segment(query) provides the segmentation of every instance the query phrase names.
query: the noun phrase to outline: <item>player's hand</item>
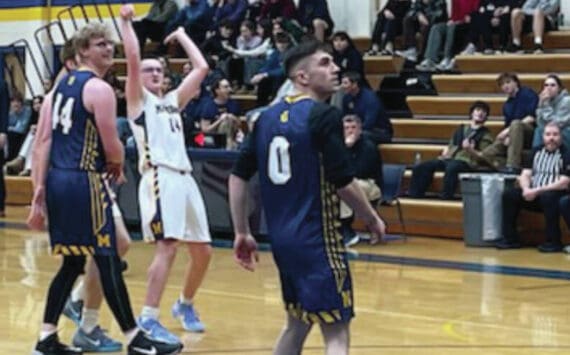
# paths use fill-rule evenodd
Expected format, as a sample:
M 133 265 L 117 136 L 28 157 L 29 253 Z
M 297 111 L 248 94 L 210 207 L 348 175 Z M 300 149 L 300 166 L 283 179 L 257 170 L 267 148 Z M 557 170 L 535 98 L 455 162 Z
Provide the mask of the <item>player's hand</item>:
M 259 258 L 257 251 L 257 243 L 251 234 L 236 234 L 234 242 L 234 259 L 240 266 L 249 271 L 254 271 Z
M 120 179 L 123 174 L 123 165 L 122 163 L 118 163 L 108 162 L 106 166 L 106 173 L 108 178 L 111 183 L 119 183 Z
M 184 35 L 185 33 L 184 27 L 180 26 L 179 27 L 168 35 L 164 40 L 164 44 L 167 44 L 173 41 L 180 35 Z
M 376 244 L 382 241 L 386 233 L 386 226 L 384 221 L 378 216 L 377 216 L 367 224 L 368 229 L 371 233 L 371 237 L 370 244 Z
M 120 15 L 122 19 L 127 21 L 131 20 L 135 17 L 135 13 L 134 6 L 131 4 L 125 4 L 121 6 L 120 11 Z
M 31 205 L 30 212 L 26 222 L 29 228 L 33 230 L 44 230 L 45 226 L 46 215 L 45 200 L 45 191 L 43 187 L 39 187 L 35 190 Z

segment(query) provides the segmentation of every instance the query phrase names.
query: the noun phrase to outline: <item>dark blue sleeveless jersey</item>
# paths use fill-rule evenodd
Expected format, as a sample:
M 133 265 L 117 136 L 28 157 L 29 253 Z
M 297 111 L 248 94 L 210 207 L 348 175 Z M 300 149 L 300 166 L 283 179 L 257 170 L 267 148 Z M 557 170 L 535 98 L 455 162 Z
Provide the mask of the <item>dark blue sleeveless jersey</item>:
M 100 137 L 97 130 L 93 114 L 87 111 L 83 104 L 82 92 L 86 82 L 97 75 L 90 71 L 72 71 L 61 80 L 54 93 L 52 100 L 52 143 L 50 157 L 50 164 L 52 168 L 87 171 L 103 172 L 105 165 L 105 157 Z
M 320 246 L 335 233 L 336 221 L 338 217 L 338 199 L 336 195 L 336 189 L 345 185 L 352 180 L 354 173 L 344 144 L 340 111 L 306 97 L 288 97 L 264 111 L 256 122 L 254 130 L 247 140 L 234 169 L 234 174 L 245 179 L 249 179 L 258 170 L 262 200 L 266 215 L 269 233 L 274 250 L 277 245 L 282 252 L 294 252 L 307 246 Z

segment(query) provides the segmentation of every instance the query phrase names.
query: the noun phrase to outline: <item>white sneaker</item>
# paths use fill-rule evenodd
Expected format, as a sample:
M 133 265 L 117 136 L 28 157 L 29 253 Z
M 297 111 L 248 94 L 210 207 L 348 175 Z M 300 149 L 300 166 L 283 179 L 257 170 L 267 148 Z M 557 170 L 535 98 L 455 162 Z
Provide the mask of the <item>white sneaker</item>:
M 415 67 L 418 71 L 427 71 L 432 72 L 436 70 L 436 65 L 429 59 L 425 59 L 425 60 Z
M 416 48 L 412 47 L 402 51 L 398 50 L 394 53 L 398 56 L 406 58 L 409 61 L 413 62 L 417 62 L 417 52 Z
M 439 70 L 442 71 L 448 71 L 453 69 L 455 65 L 455 59 L 445 58 L 435 67 Z
M 473 43 L 469 43 L 465 49 L 461 52 L 461 55 L 471 55 L 475 54 L 476 50 L 476 48 L 474 44 Z

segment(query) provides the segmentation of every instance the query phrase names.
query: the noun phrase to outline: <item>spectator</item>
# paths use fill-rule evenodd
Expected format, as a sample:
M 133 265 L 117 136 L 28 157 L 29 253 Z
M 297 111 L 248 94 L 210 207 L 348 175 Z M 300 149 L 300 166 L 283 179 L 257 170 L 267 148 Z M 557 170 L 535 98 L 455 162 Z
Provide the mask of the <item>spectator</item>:
M 211 28 L 216 29 L 220 25 L 222 21 L 230 21 L 235 27 L 239 24 L 245 19 L 246 13 L 248 6 L 247 0 L 215 0 L 212 6 L 215 9 L 212 26 Z
M 501 172 L 509 174 L 516 174 L 520 173 L 523 149 L 531 147 L 535 125 L 536 110 L 538 103 L 538 95 L 531 89 L 521 85 L 518 76 L 513 73 L 503 73 L 497 79 L 497 84 L 507 96 L 507 100 L 503 106 L 504 126 L 503 130 L 498 134 L 493 144 L 483 150 L 481 154 L 490 164 L 498 168 L 502 168 L 504 164 L 504 159 L 506 156 L 506 165 L 504 169 L 499 169 Z
M 534 36 L 534 53 L 543 53 L 543 33 L 557 28 L 557 17 L 560 7 L 560 0 L 526 0 L 522 8 L 513 9 L 511 16 L 512 44 L 506 49 L 510 52 L 522 52 L 522 48 L 521 35 L 526 33 L 533 32 Z
M 393 134 L 393 128 L 389 118 L 380 100 L 374 91 L 367 87 L 362 85 L 362 77 L 357 72 L 348 72 L 342 75 L 341 86 L 345 94 L 342 100 L 342 110 L 344 115 L 351 114 L 355 114 L 362 118 L 362 127 L 366 135 L 376 144 L 388 143 L 391 142 Z
M 382 160 L 376 145 L 364 135 L 362 135 L 362 120 L 356 115 L 347 115 L 343 117 L 344 135 L 345 143 L 348 149 L 355 171 L 355 180 L 365 194 L 367 199 L 372 202 L 380 200 L 381 195 L 380 185 L 382 187 Z M 350 246 L 357 243 L 360 239 L 351 227 L 354 220 L 354 215 L 352 209 L 345 203 L 341 201 L 340 207 L 341 231 L 346 245 Z
M 237 87 L 240 93 L 252 90 L 253 86 L 250 81 L 254 74 L 258 72 L 264 62 L 263 57 L 254 58 L 242 57 L 234 55 L 230 61 L 229 70 L 229 76 L 232 82 L 232 84 L 235 83 L 234 87 Z M 237 39 L 236 44 L 238 50 L 243 50 L 245 51 L 254 49 L 261 45 L 262 41 L 262 38 L 256 34 L 255 24 L 252 21 L 246 20 L 242 22 L 240 29 L 240 34 Z
M 303 27 L 314 34 L 315 38 L 322 42 L 332 33 L 334 24 L 329 12 L 327 0 L 299 0 L 297 13 L 299 22 Z
M 293 0 L 266 0 L 263 4 L 261 8 L 260 15 L 260 19 L 268 19 L 272 20 L 281 17 L 286 18 L 292 20 L 296 18 L 296 9 L 295 4 Z
M 201 48 L 202 52 L 213 59 L 216 63 L 216 67 L 222 70 L 225 76 L 227 77 L 229 72 L 229 63 L 231 59 L 231 53 L 224 46 L 235 46 L 234 26 L 230 20 L 224 20 L 220 22 L 217 32 L 211 37 L 201 44 Z
M 333 58 L 336 65 L 340 68 L 339 77 L 345 72 L 351 71 L 359 73 L 363 79 L 365 78 L 364 67 L 364 62 L 361 54 L 357 49 L 351 37 L 345 31 L 339 31 L 332 35 L 333 53 Z
M 500 51 L 503 52 L 507 49 L 510 30 L 510 14 L 513 8 L 519 7 L 521 0 L 481 0 L 478 10 L 471 13 L 471 21 L 469 25 L 468 43 L 461 55 L 471 55 L 476 53 L 480 36 L 483 41 L 483 48 L 482 52 L 485 54 L 494 54 L 492 36 L 493 29 L 497 30 L 499 34 Z
M 19 150 L 27 134 L 31 119 L 31 108 L 27 105 L 24 104 L 23 96 L 16 91 L 11 98 L 9 118 L 7 131 L 8 133 L 8 159 L 10 160 L 16 157 Z
M 236 149 L 239 142 L 235 139 L 238 135 L 239 127 L 240 123 L 239 118 L 241 111 L 238 103 L 231 98 L 231 85 L 227 79 L 219 79 L 213 83 L 211 88 L 212 98 L 206 101 L 202 104 L 200 118 L 201 116 L 200 124 L 202 132 L 207 133 L 222 133 L 226 135 L 226 149 Z
M 550 74 L 545 78 L 543 89 L 539 95 L 539 100 L 536 112 L 536 117 L 537 127 L 534 133 L 533 144 L 533 148 L 539 147 L 542 143 L 543 130 L 546 124 L 552 121 L 557 123 L 561 130 L 562 139 L 563 143 L 566 147 L 570 147 L 570 97 L 562 82 L 558 76 L 554 74 Z
M 193 144 L 192 140 L 195 133 L 201 130 L 201 114 L 203 103 L 211 101 L 211 95 L 208 93 L 206 88 L 202 86 L 196 96 L 192 98 L 184 109 L 183 122 L 185 137 L 186 146 L 189 146 Z
M 471 107 L 469 112 L 470 116 L 470 123 L 460 125 L 451 138 L 448 145 L 437 159 L 427 161 L 414 166 L 409 191 L 410 197 L 417 198 L 423 198 L 433 179 L 433 175 L 435 171 L 445 171 L 443 187 L 440 197 L 447 200 L 453 199 L 458 183 L 458 173 L 470 171 L 478 166 L 478 158 L 479 152 L 483 150 L 493 142 L 493 138 L 488 128 L 484 126 L 489 113 L 489 105 L 481 101 L 476 101 Z
M 378 12 L 372 35 L 372 45 L 370 49 L 367 53 L 369 55 L 376 55 L 379 53 L 382 55 L 392 55 L 394 50 L 394 38 L 402 32 L 402 22 L 406 14 L 409 11 L 411 2 L 410 0 L 388 0 L 385 6 Z
M 520 248 L 520 243 L 517 231 L 517 217 L 521 209 L 543 212 L 545 219 L 546 233 L 546 241 L 537 248 L 542 252 L 556 252 L 562 250 L 561 233 L 559 221 L 561 215 L 559 205 L 563 196 L 568 194 L 570 155 L 567 149 L 562 143 L 560 128 L 555 122 L 550 122 L 545 127 L 543 134 L 543 145 L 535 149 L 531 159 L 525 165 L 519 177 L 519 187 L 512 188 L 505 191 L 502 196 L 503 220 L 502 232 L 504 237 L 495 244 L 498 249 L 507 249 Z
M 429 33 L 424 60 L 415 69 L 422 71 L 433 71 L 436 69 L 443 71 L 452 70 L 455 64 L 454 57 L 454 48 L 456 33 L 464 31 L 470 23 L 471 19 L 470 14 L 478 8 L 479 0 L 452 0 L 452 12 L 450 20 L 445 23 L 439 23 L 432 26 Z M 436 65 L 439 58 L 443 59 Z M 443 56 L 439 55 L 443 49 Z
M 396 51 L 396 55 L 403 57 L 412 62 L 416 62 L 421 53 L 424 51 L 426 43 L 431 26 L 440 23 L 445 23 L 448 19 L 447 5 L 445 0 L 419 0 L 412 3 L 410 10 L 405 16 L 403 22 L 403 34 L 406 48 L 402 51 Z M 418 46 L 416 42 L 416 34 L 419 30 L 422 39 L 420 47 L 420 51 L 417 50 Z
M 0 150 L 4 151 L 7 141 L 7 129 L 9 118 L 10 97 L 6 83 L 3 78 L 0 78 Z M 5 217 L 5 201 L 6 193 L 5 189 L 4 172 L 4 154 L 0 154 L 0 217 Z
M 160 42 L 164 39 L 165 29 L 168 21 L 175 17 L 178 10 L 178 6 L 175 0 L 154 0 L 148 13 L 144 18 L 139 21 L 134 21 L 133 24 L 134 29 L 140 44 L 140 53 L 144 53 L 144 47 L 148 38 L 156 42 Z
M 252 77 L 251 82 L 254 85 L 258 85 L 257 98 L 257 106 L 264 106 L 269 103 L 285 79 L 285 75 L 283 67 L 283 56 L 287 49 L 290 47 L 291 43 L 290 37 L 285 33 L 278 33 L 274 36 L 275 48 L 267 58 L 265 62 L 257 74 Z
M 174 18 L 168 22 L 164 33 L 172 33 L 177 27 L 182 26 L 195 43 L 201 43 L 204 41 L 207 31 L 210 26 L 212 20 L 211 15 L 212 15 L 207 0 L 188 0 L 188 4 L 183 8 L 177 12 Z

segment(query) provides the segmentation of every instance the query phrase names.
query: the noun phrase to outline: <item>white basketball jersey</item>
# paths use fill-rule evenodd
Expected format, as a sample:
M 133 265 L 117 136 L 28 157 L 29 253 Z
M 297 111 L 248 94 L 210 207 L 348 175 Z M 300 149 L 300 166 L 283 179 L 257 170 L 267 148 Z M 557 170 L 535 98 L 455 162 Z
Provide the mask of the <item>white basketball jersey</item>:
M 143 111 L 137 119 L 133 120 L 129 120 L 137 145 L 139 156 L 139 169 L 141 174 L 146 170 L 152 166 L 163 166 L 177 171 L 192 172 L 192 167 L 185 146 L 183 125 L 178 106 L 177 91 L 173 90 L 161 98 L 144 89 L 143 107 Z

